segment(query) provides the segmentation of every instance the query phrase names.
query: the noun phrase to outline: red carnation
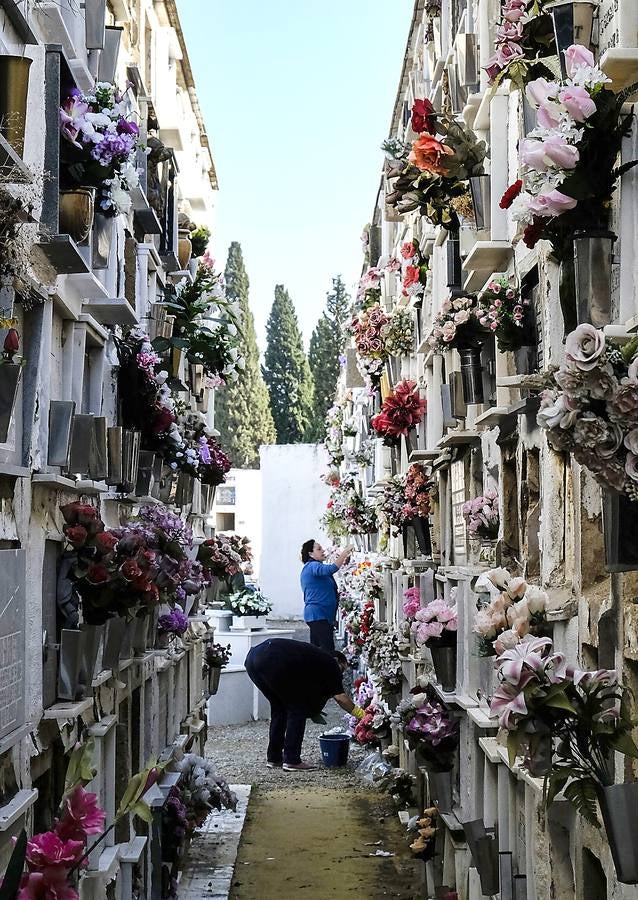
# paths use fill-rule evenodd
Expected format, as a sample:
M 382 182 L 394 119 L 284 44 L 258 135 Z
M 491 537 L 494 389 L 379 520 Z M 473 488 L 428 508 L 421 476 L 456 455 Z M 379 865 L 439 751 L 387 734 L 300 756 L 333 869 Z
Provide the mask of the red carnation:
M 78 548 L 85 544 L 88 534 L 87 530 L 81 525 L 76 525 L 74 526 L 65 526 L 63 530 L 66 537 L 70 544 L 75 547 Z
M 434 135 L 436 128 L 436 118 L 433 105 L 429 100 L 425 99 L 421 100 L 419 99 L 414 101 L 412 109 L 411 128 L 416 133 L 427 132 Z
M 520 194 L 523 187 L 523 181 L 519 179 L 510 185 L 504 193 L 499 203 L 500 209 L 509 209 L 511 206 L 515 198 Z

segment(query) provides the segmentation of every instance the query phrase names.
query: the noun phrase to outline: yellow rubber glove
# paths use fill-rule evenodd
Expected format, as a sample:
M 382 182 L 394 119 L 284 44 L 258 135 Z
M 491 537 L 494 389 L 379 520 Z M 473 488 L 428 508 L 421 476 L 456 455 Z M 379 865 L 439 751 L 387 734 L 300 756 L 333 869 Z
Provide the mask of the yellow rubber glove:
M 356 705 L 355 705 L 352 711 L 352 715 L 359 720 L 363 718 L 365 715 L 365 710 L 360 707 Z

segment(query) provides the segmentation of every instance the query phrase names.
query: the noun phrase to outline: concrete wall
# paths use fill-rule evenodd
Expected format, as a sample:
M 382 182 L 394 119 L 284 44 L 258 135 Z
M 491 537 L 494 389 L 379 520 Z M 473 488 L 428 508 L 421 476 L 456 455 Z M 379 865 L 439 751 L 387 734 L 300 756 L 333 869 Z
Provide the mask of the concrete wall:
M 222 487 L 235 487 L 234 504 L 219 503 L 219 499 L 224 499 L 223 488 L 218 489 L 213 518 L 216 523 L 217 513 L 231 513 L 235 515 L 235 524 L 234 533 L 250 538 L 253 551 L 254 567 L 254 576 L 259 579 L 260 571 L 260 561 L 262 549 L 262 480 L 261 471 L 257 469 L 231 469 L 226 478 L 226 484 Z
M 262 553 L 260 571 L 260 581 L 264 592 L 274 604 L 273 617 L 303 617 L 303 600 L 299 582 L 301 566 L 299 555 L 302 542 L 313 537 L 327 546 L 329 540 L 318 524 L 329 498 L 329 489 L 319 478 L 327 470 L 327 459 L 322 445 L 308 444 L 263 446 L 260 451 L 262 484 Z

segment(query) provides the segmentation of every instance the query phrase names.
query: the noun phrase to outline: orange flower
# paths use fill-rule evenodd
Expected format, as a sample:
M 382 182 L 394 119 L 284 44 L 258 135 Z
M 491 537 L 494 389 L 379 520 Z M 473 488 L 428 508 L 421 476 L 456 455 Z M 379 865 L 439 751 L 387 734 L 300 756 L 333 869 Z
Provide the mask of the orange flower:
M 436 174 L 445 174 L 447 170 L 441 163 L 441 157 L 448 155 L 454 155 L 454 151 L 448 146 L 444 144 L 428 133 L 422 133 L 412 145 L 412 150 L 409 156 L 409 161 L 413 163 L 418 169 Z

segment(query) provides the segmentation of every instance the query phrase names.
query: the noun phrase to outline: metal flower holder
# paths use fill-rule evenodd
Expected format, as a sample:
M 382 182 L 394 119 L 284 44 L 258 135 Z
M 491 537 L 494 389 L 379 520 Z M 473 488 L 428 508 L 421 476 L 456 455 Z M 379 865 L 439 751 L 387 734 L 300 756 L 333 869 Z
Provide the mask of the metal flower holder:
M 491 227 L 491 177 L 488 173 L 476 176 L 470 176 L 469 183 L 474 213 L 474 226 L 477 231 L 489 230 Z
M 613 257 L 613 246 L 617 236 L 608 230 L 575 232 L 573 241 L 574 249 L 574 277 L 578 324 L 589 323 L 598 329 L 610 324 L 612 319 L 611 296 L 611 280 Z
M 606 567 L 609 572 L 618 572 L 638 570 L 638 543 L 635 538 L 638 531 L 638 503 L 629 499 L 626 495 L 603 490 L 603 526 L 605 546 Z
M 452 787 L 453 771 L 440 772 L 428 770 L 427 774 L 430 797 L 431 801 L 436 802 L 437 807 L 440 812 L 446 814 L 452 813 L 453 805 L 453 794 Z
M 444 692 L 454 692 L 456 685 L 457 653 L 457 646 L 455 644 L 451 646 L 441 646 L 429 645 L 428 648 L 431 653 L 433 664 L 437 679 Z
M 592 48 L 592 40 L 594 16 L 598 7 L 598 0 L 554 0 L 544 6 L 544 12 L 552 16 L 556 46 L 556 54 L 559 58 L 563 80 L 567 77 L 565 50 L 575 44 L 583 45 L 588 48 Z
M 9 363 L 5 363 L 0 368 L 0 443 L 6 442 L 8 438 L 14 411 L 17 396 L 21 378 L 22 369 L 20 365 Z
M 622 884 L 638 884 L 638 849 L 636 845 L 636 835 L 638 831 L 638 782 L 632 782 L 599 788 L 599 803 L 618 879 Z
M 486 829 L 483 819 L 462 823 L 467 843 L 471 853 L 474 865 L 478 872 L 481 884 L 481 889 L 483 896 L 491 896 L 497 893 L 499 889 L 499 871 L 498 842 L 495 836 L 495 828 Z
M 461 373 L 463 393 L 464 400 L 466 405 L 478 405 L 484 403 L 483 376 L 483 370 L 481 362 L 481 347 L 465 347 L 458 350 L 461 361 Z

